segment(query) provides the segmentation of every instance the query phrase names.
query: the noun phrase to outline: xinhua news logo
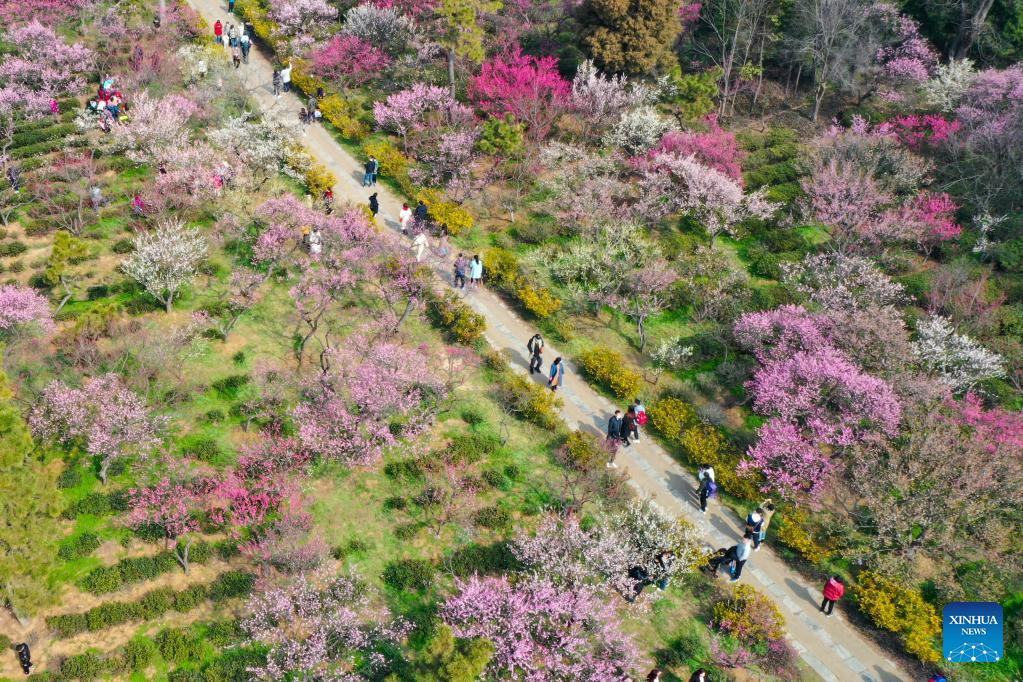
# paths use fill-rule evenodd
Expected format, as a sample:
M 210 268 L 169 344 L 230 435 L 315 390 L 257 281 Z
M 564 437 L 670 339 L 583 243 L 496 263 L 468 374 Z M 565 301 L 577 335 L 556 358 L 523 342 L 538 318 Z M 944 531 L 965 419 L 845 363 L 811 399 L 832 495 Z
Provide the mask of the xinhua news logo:
M 998 662 L 1003 654 L 1003 611 L 1000 604 L 992 602 L 951 602 L 943 608 L 943 654 L 947 661 L 965 663 Z

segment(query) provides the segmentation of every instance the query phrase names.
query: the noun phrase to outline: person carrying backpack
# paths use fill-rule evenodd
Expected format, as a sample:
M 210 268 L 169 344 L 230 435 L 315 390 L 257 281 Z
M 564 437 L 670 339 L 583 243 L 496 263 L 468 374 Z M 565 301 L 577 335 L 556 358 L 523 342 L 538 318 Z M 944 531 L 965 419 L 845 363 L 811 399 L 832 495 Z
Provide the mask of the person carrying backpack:
M 717 490 L 714 470 L 712 466 L 704 464 L 700 465 L 698 474 L 700 506 L 702 513 L 706 513 L 708 498 L 716 494 Z
M 634 432 L 634 438 L 637 443 L 640 441 L 640 426 L 645 426 L 648 420 L 646 409 L 640 398 L 636 398 L 634 402 L 633 409 L 636 415 L 636 418 Z
M 759 550 L 762 538 L 761 534 L 763 526 L 763 510 L 758 506 L 753 512 L 749 513 L 746 519 L 746 524 L 745 531 L 752 536 L 754 552 Z
M 530 355 L 530 362 L 529 369 L 531 375 L 537 372 L 542 372 L 541 368 L 542 364 L 542 355 L 544 344 L 542 337 L 538 332 L 527 342 L 527 349 Z

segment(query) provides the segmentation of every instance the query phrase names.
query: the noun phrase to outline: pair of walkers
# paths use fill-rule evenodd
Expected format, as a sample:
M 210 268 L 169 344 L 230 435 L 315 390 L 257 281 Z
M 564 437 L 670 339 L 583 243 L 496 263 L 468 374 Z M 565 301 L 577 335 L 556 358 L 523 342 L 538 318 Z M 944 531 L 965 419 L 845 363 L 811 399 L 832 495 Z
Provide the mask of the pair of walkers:
M 537 333 L 527 341 L 526 347 L 530 357 L 529 370 L 531 376 L 535 373 L 543 374 L 542 365 L 542 355 L 544 348 L 544 341 L 541 335 Z M 556 392 L 561 385 L 563 385 L 565 373 L 565 364 L 560 356 L 554 359 L 547 374 L 548 380 L 548 385 L 551 390 Z
M 468 282 L 471 287 L 478 286 L 482 283 L 483 269 L 483 265 L 479 255 L 474 255 L 471 260 L 467 260 L 463 254 L 459 253 L 453 265 L 454 275 L 453 283 L 455 288 L 465 289 L 468 275 Z
M 636 398 L 633 405 L 629 406 L 624 414 L 620 410 L 616 410 L 608 422 L 606 441 L 614 454 L 619 443 L 628 448 L 631 444 L 630 440 L 640 442 L 640 432 L 639 427 L 647 423 L 647 413 L 641 399 Z M 614 462 L 613 458 L 607 463 L 608 467 L 613 468 L 617 466 Z

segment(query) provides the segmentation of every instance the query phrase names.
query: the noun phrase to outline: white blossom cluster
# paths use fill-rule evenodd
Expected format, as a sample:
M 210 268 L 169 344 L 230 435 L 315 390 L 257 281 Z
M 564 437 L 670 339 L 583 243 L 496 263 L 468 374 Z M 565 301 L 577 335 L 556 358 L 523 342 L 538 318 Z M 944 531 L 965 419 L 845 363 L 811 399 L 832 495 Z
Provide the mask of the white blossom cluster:
M 969 389 L 978 383 L 987 379 L 1003 376 L 1005 372 L 1005 361 L 1003 357 L 985 348 L 972 338 L 956 333 L 950 321 L 944 317 L 936 315 L 917 323 L 917 341 L 913 343 L 913 349 L 922 364 L 937 375 L 941 381 L 957 392 Z
M 141 284 L 152 295 L 169 309 L 180 288 L 193 276 L 207 252 L 206 242 L 196 229 L 187 229 L 181 220 L 169 219 L 160 222 L 154 232 L 139 235 L 134 242 L 135 251 L 121 265 L 122 270 Z
M 636 155 L 644 153 L 658 144 L 664 134 L 675 127 L 670 121 L 661 115 L 651 106 L 645 105 L 623 112 L 618 121 L 604 137 L 602 141 L 604 145 L 621 148 L 631 155 Z

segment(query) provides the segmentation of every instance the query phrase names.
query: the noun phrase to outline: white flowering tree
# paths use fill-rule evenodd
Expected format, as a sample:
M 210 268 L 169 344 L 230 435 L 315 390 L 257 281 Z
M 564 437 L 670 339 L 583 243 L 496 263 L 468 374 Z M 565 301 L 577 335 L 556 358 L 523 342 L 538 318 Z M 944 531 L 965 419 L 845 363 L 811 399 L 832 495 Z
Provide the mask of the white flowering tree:
M 957 392 L 967 390 L 984 380 L 1003 376 L 1005 372 L 1005 361 L 1003 357 L 987 349 L 970 337 L 956 333 L 950 321 L 944 317 L 936 315 L 917 323 L 917 339 L 912 348 L 923 366 L 933 373 L 944 383 Z
M 133 254 L 120 265 L 123 271 L 138 282 L 170 312 L 173 302 L 181 288 L 191 279 L 207 252 L 206 242 L 196 229 L 187 229 L 182 221 L 171 219 L 160 222 L 154 232 L 141 235 L 135 239 Z
M 228 120 L 221 128 L 212 131 L 207 135 L 213 144 L 233 154 L 253 176 L 259 185 L 281 172 L 294 178 L 301 178 L 302 174 L 313 162 L 301 145 L 301 134 L 297 126 L 272 116 L 266 116 L 255 120 L 248 114 Z
M 647 105 L 623 112 L 617 122 L 603 138 L 602 142 L 608 146 L 618 147 L 633 155 L 643 154 L 658 144 L 665 133 L 674 128 L 672 122 L 658 113 L 653 107 Z
M 952 112 L 958 105 L 962 97 L 970 87 L 976 75 L 972 61 L 968 59 L 953 60 L 946 64 L 939 64 L 936 68 L 936 73 L 934 77 L 923 84 L 922 89 L 926 103 L 945 113 Z
M 394 7 L 380 7 L 371 3 L 365 3 L 354 7 L 345 14 L 343 27 L 341 33 L 358 38 L 396 57 L 406 51 L 416 38 L 416 28 L 411 19 L 397 11 Z
M 624 75 L 611 76 L 603 75 L 589 59 L 579 65 L 572 83 L 571 98 L 572 108 L 596 129 L 607 126 L 623 113 L 651 100 L 654 94 L 651 88 L 642 84 L 630 83 Z

